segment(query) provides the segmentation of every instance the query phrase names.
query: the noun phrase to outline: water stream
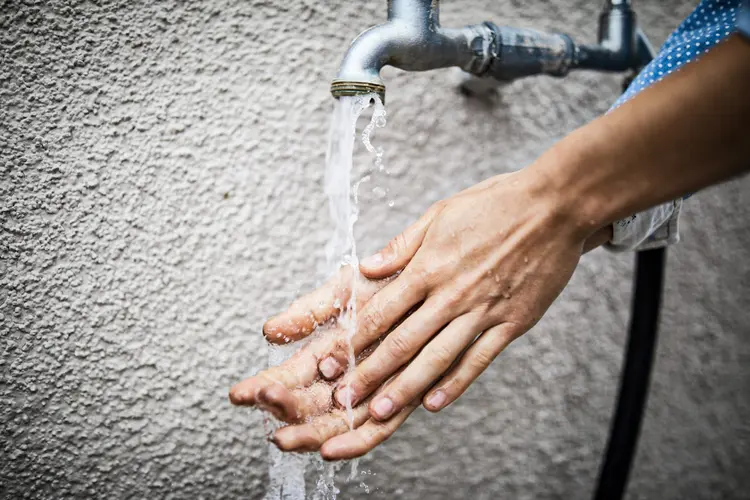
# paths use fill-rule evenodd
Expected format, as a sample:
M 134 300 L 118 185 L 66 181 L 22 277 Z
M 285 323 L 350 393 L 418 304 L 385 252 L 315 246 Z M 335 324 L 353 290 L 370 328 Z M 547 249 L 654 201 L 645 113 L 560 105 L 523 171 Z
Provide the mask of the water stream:
M 370 180 L 370 176 L 366 175 L 353 183 L 353 157 L 357 120 L 365 109 L 372 103 L 374 107 L 372 117 L 362 134 L 362 142 L 368 151 L 375 154 L 375 164 L 380 167 L 382 159 L 382 150 L 376 150 L 369 139 L 374 127 L 383 127 L 385 123 L 385 108 L 376 94 L 356 96 L 344 96 L 336 102 L 330 131 L 325 174 L 325 192 L 328 198 L 331 217 L 334 223 L 334 230 L 326 250 L 328 273 L 333 274 L 343 266 L 350 266 L 353 270 L 350 283 L 351 295 L 348 303 L 341 305 L 338 323 L 347 330 L 349 345 L 349 370 L 353 369 L 355 362 L 355 354 L 351 346 L 351 338 L 354 334 L 356 325 L 357 283 L 360 277 L 354 227 L 359 215 L 358 200 L 359 185 Z M 348 404 L 347 409 L 350 425 L 353 426 L 352 406 Z
M 374 147 L 371 142 L 371 132 L 377 127 L 385 126 L 385 108 L 376 93 L 367 95 L 342 97 L 335 102 L 329 133 L 325 175 L 325 191 L 334 228 L 326 250 L 326 271 L 330 276 L 344 266 L 352 266 L 350 298 L 346 304 L 339 304 L 340 310 L 338 324 L 346 329 L 349 342 L 349 356 L 348 370 L 353 370 L 355 363 L 355 354 L 351 345 L 351 339 L 355 331 L 357 312 L 357 282 L 360 278 L 354 227 L 359 215 L 358 202 L 359 185 L 371 179 L 367 173 L 358 179 L 354 180 L 353 157 L 355 144 L 357 120 L 366 108 L 373 106 L 371 121 L 362 131 L 361 140 L 364 146 L 374 157 L 373 165 L 382 171 L 382 149 Z M 303 455 L 281 453 L 275 446 L 269 445 L 269 485 L 265 500 L 304 500 L 306 496 L 305 487 L 305 470 L 310 461 L 319 475 L 311 499 L 334 500 L 339 491 L 334 484 L 334 476 L 339 467 L 335 464 L 326 464 L 318 457 L 310 459 Z M 268 364 L 278 364 L 288 357 L 290 346 L 272 351 Z M 356 479 L 358 460 L 353 460 L 349 480 Z M 346 405 L 350 428 L 353 428 L 353 418 L 351 405 Z

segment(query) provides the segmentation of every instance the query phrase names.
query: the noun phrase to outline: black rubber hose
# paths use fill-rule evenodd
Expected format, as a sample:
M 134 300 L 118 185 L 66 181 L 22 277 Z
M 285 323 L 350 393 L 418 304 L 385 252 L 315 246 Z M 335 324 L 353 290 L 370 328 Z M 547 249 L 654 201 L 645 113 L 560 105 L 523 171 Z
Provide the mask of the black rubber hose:
M 620 500 L 624 495 L 630 470 L 635 452 L 648 392 L 650 374 L 655 351 L 666 254 L 666 250 L 662 248 L 637 252 L 628 343 L 621 378 L 617 406 L 613 419 L 604 460 L 601 468 L 594 498 L 598 500 Z

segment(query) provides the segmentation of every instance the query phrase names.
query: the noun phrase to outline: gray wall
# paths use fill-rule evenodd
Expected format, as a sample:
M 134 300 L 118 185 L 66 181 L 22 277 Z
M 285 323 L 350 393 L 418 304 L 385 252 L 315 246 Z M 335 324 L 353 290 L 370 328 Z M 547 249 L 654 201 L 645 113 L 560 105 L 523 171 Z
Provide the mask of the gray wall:
M 264 318 L 316 283 L 330 224 L 321 182 L 331 101 L 326 87 L 347 44 L 362 29 L 384 18 L 385 2 L 288 1 L 137 2 L 5 1 L 0 4 L 0 495 L 5 498 L 88 496 L 106 498 L 261 498 L 268 478 L 262 416 L 229 406 L 226 395 L 230 384 L 266 366 L 266 349 L 259 330 Z M 586 498 L 592 489 L 613 405 L 628 314 L 632 257 L 598 250 L 584 259 L 572 282 L 538 327 L 511 347 L 459 402 L 437 417 L 419 410 L 392 440 L 361 462 L 374 498 L 435 499 L 468 498 Z M 653 385 L 630 491 L 630 498 L 748 498 L 750 487 L 750 344 L 749 183 L 746 178 L 699 194 L 689 201 L 683 218 L 683 243 L 670 251 L 667 291 Z M 454 90 L 449 70 L 417 75 L 388 71 L 388 125 L 374 140 L 384 147 L 391 176 L 379 176 L 374 184 L 390 190 L 393 209 L 365 189 L 358 235 L 363 254 L 379 246 L 436 200 L 495 173 L 521 168 L 557 139 L 605 111 L 618 93 L 618 78 L 582 73 L 563 81 L 541 78 L 510 85 L 495 106 L 468 101 Z M 599 1 L 444 1 L 443 24 L 454 25 L 484 20 L 562 30 L 593 42 Z M 659 44 L 691 8 L 692 2 L 645 0 L 637 3 L 645 30 Z M 343 486 L 345 499 L 365 494 L 357 485 Z

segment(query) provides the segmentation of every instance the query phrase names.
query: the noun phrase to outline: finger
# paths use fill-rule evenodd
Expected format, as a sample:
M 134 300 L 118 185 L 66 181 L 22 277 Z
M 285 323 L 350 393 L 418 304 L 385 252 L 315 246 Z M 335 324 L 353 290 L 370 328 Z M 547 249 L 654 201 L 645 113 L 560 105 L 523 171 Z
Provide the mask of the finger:
M 326 379 L 332 379 L 339 375 L 349 363 L 349 355 L 350 349 L 354 351 L 355 356 L 359 354 L 399 322 L 414 305 L 422 301 L 426 294 L 425 285 L 413 279 L 411 273 L 405 272 L 388 284 L 369 301 L 357 316 L 356 330 L 350 340 L 343 336 L 332 349 L 329 355 L 322 360 L 320 366 L 320 372 Z M 398 328 L 404 328 L 403 324 Z M 416 329 L 416 325 L 410 328 Z
M 263 327 L 263 332 L 267 340 L 272 343 L 281 344 L 299 340 L 309 335 L 321 324 L 338 316 L 342 308 L 346 306 L 351 294 L 352 267 L 348 266 L 343 266 L 336 275 L 319 288 L 293 302 L 286 311 L 268 320 Z
M 380 346 L 351 373 L 346 375 L 339 384 L 339 388 L 335 393 L 334 398 L 339 405 L 346 405 L 348 399 L 354 404 L 360 401 L 383 383 L 401 367 L 414 357 L 425 344 L 452 319 L 453 312 L 448 307 L 442 307 L 441 299 L 431 297 L 414 313 L 384 339 Z M 386 419 L 396 408 L 392 408 L 381 418 Z M 412 399 L 403 399 L 402 406 Z
M 456 400 L 509 344 L 522 333 L 514 323 L 504 323 L 488 329 L 478 338 L 464 354 L 459 362 L 445 375 L 441 381 L 426 394 L 423 400 L 426 409 L 435 412 L 440 410 Z
M 236 405 L 252 406 L 258 403 L 257 398 L 259 391 L 275 384 L 279 384 L 289 390 L 310 385 L 318 376 L 318 362 L 322 354 L 330 351 L 337 338 L 345 337 L 346 331 L 336 331 L 336 333 L 331 332 L 329 337 L 317 339 L 293 355 L 287 360 L 281 364 L 267 369 L 254 376 L 237 383 L 231 388 L 229 396 L 231 402 Z
M 349 425 L 350 418 L 346 409 L 332 409 L 328 413 L 314 417 L 306 424 L 291 425 L 278 430 L 272 440 L 282 451 L 306 451 L 317 450 L 324 442 L 333 437 L 352 430 Z M 369 399 L 365 399 L 360 405 L 353 407 L 351 417 L 352 427 L 356 429 L 369 419 L 368 408 Z
M 414 360 L 409 363 L 401 374 L 389 384 L 383 392 L 372 400 L 369 406 L 371 416 L 378 420 L 385 420 L 430 388 L 442 374 L 446 372 L 459 357 L 463 351 L 481 332 L 481 315 L 470 313 L 455 319 L 424 347 Z M 380 378 L 383 374 L 383 367 L 390 360 L 377 358 L 379 349 L 357 368 L 356 375 L 361 375 L 360 371 L 371 371 L 363 378 L 367 380 Z M 383 343 L 384 347 L 390 338 L 399 332 L 394 332 Z
M 390 241 L 386 247 L 377 253 L 363 259 L 360 263 L 360 270 L 367 278 L 381 278 L 389 276 L 406 267 L 421 245 L 428 228 L 438 213 L 442 210 L 445 203 L 441 202 L 434 205 L 416 222 Z
M 274 384 L 258 391 L 258 406 L 272 413 L 276 418 L 285 422 L 294 423 L 300 422 L 310 417 L 319 415 L 331 408 L 332 396 L 332 389 L 330 384 L 320 382 L 303 389 L 290 390 L 280 384 Z
M 338 460 L 355 458 L 365 454 L 389 438 L 403 423 L 419 404 L 419 397 L 389 420 L 382 422 L 370 419 L 356 429 L 334 437 L 326 441 L 320 448 L 321 456 L 326 460 Z
M 311 422 L 298 425 L 293 425 L 281 428 L 274 433 L 272 440 L 281 451 L 314 451 L 319 449 L 324 442 L 335 436 L 346 433 L 350 430 L 347 412 L 343 410 L 334 410 L 333 412 L 315 417 Z M 354 429 L 360 426 L 369 418 L 367 410 L 367 405 L 363 404 L 353 409 L 352 413 Z

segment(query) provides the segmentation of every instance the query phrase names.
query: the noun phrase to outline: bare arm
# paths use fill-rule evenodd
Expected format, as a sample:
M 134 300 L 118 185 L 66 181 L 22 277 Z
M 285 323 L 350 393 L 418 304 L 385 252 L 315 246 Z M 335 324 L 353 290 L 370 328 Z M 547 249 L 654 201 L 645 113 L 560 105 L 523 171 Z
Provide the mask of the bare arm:
M 728 179 L 750 168 L 750 42 L 737 35 L 733 35 L 698 61 L 690 64 L 642 92 L 625 105 L 575 131 L 539 159 L 531 169 L 556 187 L 554 191 L 560 193 L 559 203 L 574 216 L 578 225 L 587 232 L 633 213 Z

